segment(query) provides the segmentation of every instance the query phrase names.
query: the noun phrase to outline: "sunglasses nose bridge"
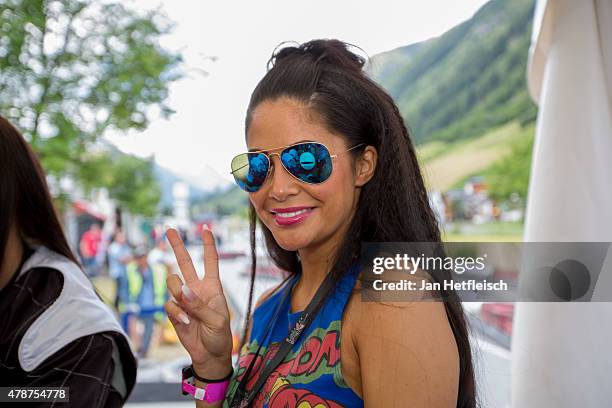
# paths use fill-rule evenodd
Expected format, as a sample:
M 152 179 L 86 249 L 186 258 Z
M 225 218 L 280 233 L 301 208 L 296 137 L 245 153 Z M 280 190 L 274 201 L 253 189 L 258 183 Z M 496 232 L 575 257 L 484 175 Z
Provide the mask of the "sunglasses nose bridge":
M 299 183 L 294 175 L 290 173 L 281 159 L 281 155 L 278 153 L 268 154 L 270 168 L 267 176 L 267 180 L 269 183 L 269 195 L 279 201 L 283 201 L 290 195 L 294 195 L 298 193 Z M 273 160 L 273 156 L 277 156 L 277 158 Z
M 283 163 L 281 157 L 280 153 L 270 153 L 272 154 L 268 154 L 268 159 L 270 164 L 270 168 L 268 174 L 268 178 L 274 178 L 276 172 L 275 170 L 279 168 L 290 174 L 288 170 Z M 273 158 L 275 155 L 277 158 L 275 161 Z

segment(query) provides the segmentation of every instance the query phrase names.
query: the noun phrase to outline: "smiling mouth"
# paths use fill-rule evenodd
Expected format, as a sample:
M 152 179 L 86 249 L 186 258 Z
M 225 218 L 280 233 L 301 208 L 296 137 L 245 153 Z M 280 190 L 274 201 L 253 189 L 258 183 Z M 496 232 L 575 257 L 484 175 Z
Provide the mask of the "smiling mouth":
M 289 212 L 285 212 L 271 211 L 272 214 L 277 217 L 284 218 L 290 218 L 307 212 L 313 209 L 315 207 L 309 207 L 311 208 L 306 208 L 296 211 Z

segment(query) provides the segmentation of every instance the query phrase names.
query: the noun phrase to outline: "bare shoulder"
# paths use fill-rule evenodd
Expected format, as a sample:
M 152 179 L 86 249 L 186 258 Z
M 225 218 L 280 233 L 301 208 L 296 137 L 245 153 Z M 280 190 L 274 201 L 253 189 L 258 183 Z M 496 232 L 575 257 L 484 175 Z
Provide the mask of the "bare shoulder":
M 350 297 L 352 338 L 359 356 L 364 401 L 368 405 L 401 406 L 402 396 L 410 395 L 414 407 L 455 407 L 458 387 L 459 371 L 459 356 L 456 341 L 446 313 L 445 303 L 437 301 L 362 301 L 361 296 L 357 294 Z
M 362 299 L 361 292 L 362 282 L 358 279 L 346 307 L 350 312 L 347 317 L 351 322 L 354 330 L 367 333 L 376 328 L 385 330 L 376 332 L 390 340 L 394 338 L 403 339 L 407 337 L 414 340 L 423 339 L 427 336 L 432 336 L 436 338 L 452 338 L 454 344 L 454 337 L 447 316 L 444 302 L 427 300 L 419 301 L 407 301 L 399 297 L 391 297 L 398 300 L 386 300 L 372 301 Z M 436 297 L 432 294 L 422 295 L 422 299 L 431 299 Z M 421 283 L 421 277 L 414 277 L 415 281 Z M 408 336 L 407 329 L 414 333 Z M 362 341 L 364 337 L 360 335 L 358 341 Z M 408 299 L 415 299 L 415 296 Z

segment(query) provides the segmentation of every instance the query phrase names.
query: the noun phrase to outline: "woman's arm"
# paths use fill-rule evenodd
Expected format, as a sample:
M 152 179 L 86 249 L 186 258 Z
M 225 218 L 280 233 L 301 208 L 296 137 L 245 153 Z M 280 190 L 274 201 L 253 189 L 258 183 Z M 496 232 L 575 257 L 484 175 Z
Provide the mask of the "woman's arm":
M 360 359 L 360 367 L 365 407 L 404 407 L 451 408 L 456 406 L 459 375 L 459 360 L 457 346 L 442 302 L 423 302 L 360 302 L 360 316 L 355 340 Z

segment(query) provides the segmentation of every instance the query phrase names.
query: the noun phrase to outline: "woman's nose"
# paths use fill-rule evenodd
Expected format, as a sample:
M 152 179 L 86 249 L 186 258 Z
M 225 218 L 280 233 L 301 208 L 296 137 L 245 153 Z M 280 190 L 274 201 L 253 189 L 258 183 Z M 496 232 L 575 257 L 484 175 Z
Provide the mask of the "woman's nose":
M 299 191 L 298 181 L 283 167 L 279 155 L 276 154 L 270 157 L 271 164 L 270 185 L 268 193 L 269 197 L 280 201 L 284 201 L 289 196 L 297 194 Z

